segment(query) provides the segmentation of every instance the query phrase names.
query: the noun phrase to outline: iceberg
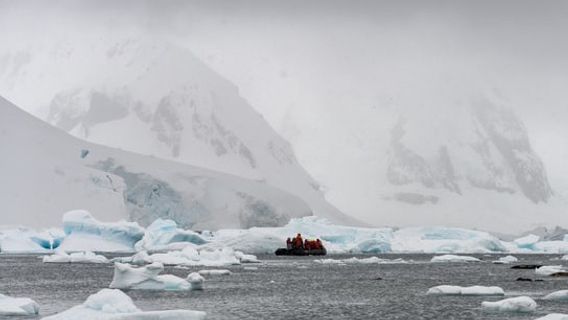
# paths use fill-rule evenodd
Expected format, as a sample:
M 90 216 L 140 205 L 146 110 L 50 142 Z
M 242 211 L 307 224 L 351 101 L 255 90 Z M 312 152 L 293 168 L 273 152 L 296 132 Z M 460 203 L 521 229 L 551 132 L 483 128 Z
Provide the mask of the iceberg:
M 394 252 L 413 252 L 436 253 L 488 253 L 503 252 L 507 249 L 498 238 L 486 232 L 471 230 L 460 228 L 438 227 L 413 227 L 411 228 L 403 228 L 394 232 L 392 247 Z
M 427 295 L 499 295 L 503 296 L 505 294 L 502 288 L 494 286 L 476 286 L 464 287 L 449 285 L 442 285 L 430 288 L 427 292 Z
M 535 268 L 535 273 L 539 275 L 548 276 L 561 272 L 568 272 L 567 268 L 566 270 L 562 265 L 555 265 L 551 266 L 543 266 L 536 269 Z
M 519 247 L 517 248 L 526 249 L 534 249 L 534 245 L 538 242 L 539 242 L 540 238 L 539 236 L 533 234 L 529 234 L 529 235 L 516 239 L 513 242 Z
M 529 297 L 525 296 L 519 296 L 521 297 L 508 298 L 503 300 L 492 302 L 486 301 L 482 302 L 482 308 L 487 311 L 506 312 L 519 312 L 523 313 L 532 312 L 536 310 L 537 304 L 534 300 Z
M 125 264 L 117 262 L 115 263 L 114 274 L 112 281 L 109 287 L 115 289 L 129 289 L 152 290 L 182 291 L 196 289 L 198 288 L 193 287 L 191 282 L 185 279 L 172 275 L 159 275 L 164 269 L 163 263 L 155 262 L 147 266 L 139 267 L 135 267 Z M 203 285 L 199 284 L 199 289 L 201 289 Z
M 131 257 L 116 258 L 115 261 L 125 263 L 142 264 L 142 260 L 145 263 L 153 263 L 157 262 L 166 265 L 189 266 L 203 266 L 218 267 L 230 265 L 238 265 L 242 263 L 260 262 L 254 255 L 247 255 L 239 251 L 235 251 L 231 248 L 226 247 L 222 249 L 212 250 L 205 250 L 207 249 L 198 250 L 190 246 L 186 246 L 183 250 L 161 253 L 157 253 L 149 255 L 145 252 L 138 253 Z
M 206 313 L 201 311 L 185 310 L 143 311 L 137 308 L 130 297 L 121 291 L 114 289 L 102 289 L 97 293 L 89 296 L 83 304 L 71 308 L 61 313 L 51 316 L 43 318 L 43 320 L 99 320 L 103 319 L 108 320 L 198 320 L 205 319 Z
M 551 293 L 547 295 L 542 299 L 546 300 L 557 300 L 568 301 L 568 290 L 560 290 Z
M 64 235 L 61 231 L 55 229 L 51 229 L 41 232 L 37 232 L 31 229 L 23 227 L 12 229 L 0 229 L 0 252 L 9 253 L 42 253 L 49 252 L 59 246 Z
M 39 305 L 33 300 L 29 298 L 16 298 L 0 294 L 0 316 L 16 316 L 35 315 L 39 313 Z
M 431 259 L 431 262 L 452 262 L 456 263 L 467 262 L 481 262 L 481 260 L 477 258 L 469 256 L 448 255 L 443 255 L 439 256 L 436 256 Z
M 187 244 L 200 245 L 207 243 L 200 235 L 190 230 L 179 229 L 175 221 L 167 219 L 158 219 L 146 228 L 143 238 L 135 244 L 135 248 L 138 252 L 142 250 L 155 251 L 175 249 L 186 246 Z
M 518 258 L 515 257 L 511 255 L 507 255 L 509 256 L 502 257 L 497 260 L 493 261 L 493 263 L 498 264 L 506 264 L 513 263 L 518 261 Z
M 205 280 L 201 274 L 200 273 L 192 272 L 194 273 L 190 273 L 187 277 L 187 280 L 191 285 L 192 290 L 203 290 L 203 284 Z
M 63 219 L 64 232 L 66 236 L 60 246 L 64 251 L 92 251 L 115 252 L 132 252 L 136 243 L 142 239 L 144 235 L 144 229 L 134 222 L 121 221 L 113 223 L 105 223 L 97 221 L 88 211 L 82 210 L 74 210 L 64 214 Z
M 107 258 L 101 255 L 98 255 L 90 251 L 81 252 L 77 252 L 69 254 L 68 255 L 65 251 L 57 249 L 53 255 L 43 256 L 42 260 L 45 263 L 108 263 L 109 261 Z

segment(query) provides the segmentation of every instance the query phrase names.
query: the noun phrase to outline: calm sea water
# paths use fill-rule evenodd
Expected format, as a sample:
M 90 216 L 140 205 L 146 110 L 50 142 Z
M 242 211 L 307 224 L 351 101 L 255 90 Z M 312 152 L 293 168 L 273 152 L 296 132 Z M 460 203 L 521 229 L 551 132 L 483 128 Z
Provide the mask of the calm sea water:
M 512 270 L 509 265 L 496 265 L 489 263 L 454 263 L 438 264 L 428 263 L 432 255 L 408 255 L 384 255 L 380 257 L 392 259 L 400 257 L 415 262 L 407 264 L 374 264 L 324 265 L 315 263 L 311 257 L 294 257 L 277 258 L 273 256 L 260 257 L 265 263 L 256 266 L 259 270 L 244 270 L 249 265 L 228 267 L 234 273 L 229 276 L 208 276 L 204 291 L 184 292 L 126 291 L 138 307 L 144 310 L 189 309 L 206 311 L 209 319 L 443 319 L 534 319 L 551 312 L 568 313 L 568 302 L 548 302 L 539 299 L 544 295 L 557 290 L 568 289 L 568 279 L 543 278 L 544 282 L 524 282 L 514 281 L 519 277 L 538 278 L 532 270 Z M 41 317 L 17 319 L 35 319 L 63 311 L 84 301 L 88 296 L 109 285 L 113 274 L 113 267 L 109 265 L 79 264 L 43 264 L 38 256 L 0 255 L 0 293 L 15 296 L 31 297 L 41 305 Z M 492 285 L 501 286 L 509 296 L 528 295 L 534 298 L 539 305 L 538 312 L 531 314 L 494 314 L 481 311 L 481 301 L 501 299 L 496 297 L 477 297 L 429 296 L 425 294 L 428 288 L 441 284 L 464 285 Z M 567 264 L 567 261 L 553 261 L 554 255 L 518 255 L 522 263 Z M 184 277 L 191 271 L 195 271 L 203 268 L 193 268 L 186 270 L 167 267 L 165 272 Z M 499 255 L 479 256 L 485 260 L 495 260 Z M 347 258 L 352 256 L 331 256 L 335 259 Z

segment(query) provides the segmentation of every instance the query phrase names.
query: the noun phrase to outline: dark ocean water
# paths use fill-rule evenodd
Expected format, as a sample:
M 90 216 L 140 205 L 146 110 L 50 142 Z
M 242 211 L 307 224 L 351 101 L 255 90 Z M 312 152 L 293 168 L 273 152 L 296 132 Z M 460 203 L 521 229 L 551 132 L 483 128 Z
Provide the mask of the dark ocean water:
M 245 270 L 249 265 L 227 267 L 234 273 L 229 276 L 208 276 L 203 291 L 183 292 L 125 291 L 142 310 L 189 309 L 206 311 L 209 319 L 443 319 L 534 319 L 552 312 L 568 313 L 568 302 L 549 302 L 541 300 L 542 296 L 556 290 L 568 289 L 568 279 L 540 277 L 536 276 L 533 270 L 512 270 L 509 265 L 496 265 L 489 263 L 427 263 L 433 255 L 406 255 L 382 255 L 388 259 L 401 258 L 415 262 L 407 264 L 373 264 L 325 265 L 314 263 L 314 258 L 304 257 L 296 258 L 288 257 L 260 256 L 264 263 L 256 266 L 259 270 Z M 37 301 L 42 309 L 39 317 L 17 319 L 35 319 L 63 311 L 84 301 L 88 296 L 109 285 L 113 272 L 113 265 L 77 264 L 43 264 L 38 256 L 0 255 L 0 293 L 15 296 L 29 297 Z M 481 302 L 502 299 L 497 297 L 426 296 L 427 289 L 440 284 L 501 286 L 508 296 L 529 295 L 539 303 L 538 311 L 532 314 L 498 314 L 484 312 L 480 308 Z M 551 261 L 559 255 L 516 255 L 522 260 L 518 263 L 567 264 L 567 261 Z M 165 272 L 184 277 L 191 271 L 203 269 L 198 267 L 186 270 L 167 267 Z M 541 278 L 544 282 L 523 282 L 515 281 L 518 277 Z M 488 261 L 496 259 L 498 255 L 478 257 Z M 335 259 L 347 258 L 352 256 L 331 256 Z

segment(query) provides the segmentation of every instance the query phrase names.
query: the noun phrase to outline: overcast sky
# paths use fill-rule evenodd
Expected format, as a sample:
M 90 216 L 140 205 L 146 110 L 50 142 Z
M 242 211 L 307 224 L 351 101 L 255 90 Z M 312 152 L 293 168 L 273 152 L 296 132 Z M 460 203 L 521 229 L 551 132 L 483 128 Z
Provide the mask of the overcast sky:
M 293 146 L 301 162 L 323 184 L 334 191 L 328 195 L 342 209 L 350 209 L 348 204 L 359 190 L 345 185 L 345 180 L 360 163 L 370 168 L 377 155 L 375 148 L 384 132 L 380 120 L 383 114 L 397 108 L 420 112 L 421 108 L 441 108 L 447 111 L 459 96 L 483 93 L 489 90 L 498 91 L 527 125 L 533 145 L 547 166 L 553 187 L 561 194 L 568 190 L 568 168 L 565 164 L 568 156 L 568 57 L 568 1 L 454 1 L 152 1 L 0 1 L 0 35 L 4 40 L 0 47 L 37 38 L 61 37 L 80 29 L 87 33 L 104 36 L 116 32 L 141 36 L 167 37 L 190 49 L 205 62 L 240 88 L 241 93 Z M 370 174 L 383 174 L 362 169 L 348 183 L 364 185 Z M 351 210 L 366 210 L 364 206 Z

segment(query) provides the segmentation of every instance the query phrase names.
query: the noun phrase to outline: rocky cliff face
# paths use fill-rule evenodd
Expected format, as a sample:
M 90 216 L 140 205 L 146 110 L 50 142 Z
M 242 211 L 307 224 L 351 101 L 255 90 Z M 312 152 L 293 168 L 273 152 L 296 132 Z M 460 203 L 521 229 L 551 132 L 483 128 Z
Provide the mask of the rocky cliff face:
M 466 189 L 475 188 L 494 191 L 499 193 L 520 194 L 536 203 L 546 203 L 553 194 L 542 162 L 531 147 L 526 128 L 511 110 L 492 104 L 489 100 L 481 99 L 466 107 L 459 107 L 468 118 L 459 129 L 468 133 L 458 133 L 435 140 L 428 139 L 432 135 L 422 135 L 431 125 L 443 127 L 444 123 L 422 124 L 427 128 L 409 128 L 404 120 L 400 120 L 391 131 L 390 158 L 386 173 L 388 182 L 395 186 L 406 186 L 419 185 L 430 193 L 442 189 L 462 196 Z M 411 196 L 403 192 L 396 194 L 395 200 L 416 204 L 439 198 L 435 196 L 415 194 Z M 408 135 L 415 135 L 409 138 L 416 145 L 422 145 L 415 149 L 421 150 L 424 144 L 429 145 L 426 152 L 417 151 L 404 142 Z

